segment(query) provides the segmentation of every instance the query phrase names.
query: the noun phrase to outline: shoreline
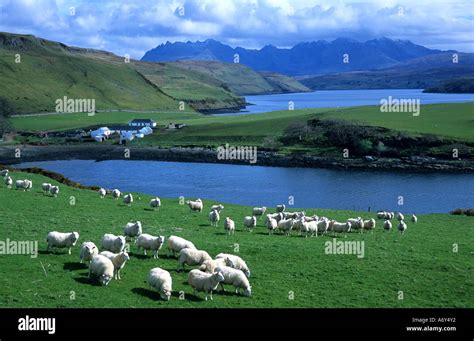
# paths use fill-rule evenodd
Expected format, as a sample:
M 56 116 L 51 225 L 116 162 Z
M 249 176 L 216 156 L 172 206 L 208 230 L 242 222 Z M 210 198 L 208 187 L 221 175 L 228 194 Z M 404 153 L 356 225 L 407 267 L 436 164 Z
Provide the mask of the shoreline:
M 25 162 L 64 160 L 76 159 L 101 161 L 110 160 L 160 161 L 181 162 L 216 163 L 241 165 L 294 168 L 321 168 L 341 170 L 389 171 L 402 172 L 416 172 L 429 173 L 438 172 L 461 173 L 474 173 L 474 160 L 433 160 L 429 158 L 417 157 L 397 159 L 393 158 L 379 158 L 374 161 L 367 161 L 362 158 L 344 159 L 332 157 L 301 155 L 283 155 L 268 151 L 258 151 L 257 156 L 257 162 L 252 164 L 247 161 L 237 160 L 218 160 L 216 149 L 174 147 L 170 148 L 148 147 L 136 148 L 124 146 L 108 145 L 79 145 L 63 146 L 53 145 L 49 146 L 18 145 L 0 147 L 0 164 L 7 165 L 12 165 Z M 125 157 L 125 149 L 129 149 L 129 158 Z M 15 155 L 18 148 L 21 156 Z

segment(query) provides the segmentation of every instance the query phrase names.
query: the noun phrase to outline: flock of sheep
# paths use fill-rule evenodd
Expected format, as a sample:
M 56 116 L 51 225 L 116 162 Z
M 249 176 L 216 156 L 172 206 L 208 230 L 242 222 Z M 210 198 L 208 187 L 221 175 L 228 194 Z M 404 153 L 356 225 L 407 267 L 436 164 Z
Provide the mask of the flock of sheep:
M 219 286 L 224 290 L 223 284 L 231 285 L 245 296 L 251 296 L 251 287 L 249 282 L 250 270 L 243 259 L 235 255 L 220 253 L 213 259 L 206 251 L 197 249 L 191 241 L 172 235 L 167 240 L 168 253 L 176 256 L 179 264 L 178 271 L 184 270 L 186 265 L 200 267 L 190 271 L 188 275 L 188 283 L 193 289 L 193 293 L 206 292 L 205 301 Z M 122 235 L 104 234 L 100 242 L 101 250 L 91 241 L 83 242 L 80 248 L 80 263 L 87 262 L 89 266 L 89 276 L 94 275 L 102 285 L 107 286 L 113 278 L 120 280 L 120 272 L 130 258 L 127 252 L 130 248 L 127 239 L 135 244 L 138 250 L 143 249 L 145 256 L 149 250 L 153 253 L 153 258 L 158 258 L 158 253 L 165 242 L 165 236 L 154 236 L 143 232 L 141 221 L 128 222 L 124 227 Z M 306 237 L 322 235 L 329 232 L 340 233 L 371 231 L 376 227 L 376 219 L 350 218 L 343 223 L 326 217 L 306 216 L 305 212 L 287 212 L 285 205 L 277 205 L 275 213 L 266 214 L 265 223 L 270 235 L 277 231 L 281 234 L 290 235 L 293 230 Z M 172 289 L 172 276 L 167 270 L 156 267 L 148 271 L 148 284 L 158 291 L 162 300 L 170 300 Z M 55 248 L 67 248 L 69 255 L 79 239 L 79 232 L 65 232 L 52 231 L 47 234 L 48 252 Z M 384 220 L 383 229 L 390 232 L 392 225 L 392 220 L 396 217 L 398 221 L 398 230 L 403 234 L 407 228 L 404 215 L 400 213 L 379 211 L 376 218 Z M 251 216 L 244 217 L 242 225 L 250 231 L 257 226 L 257 220 L 267 212 L 267 207 L 254 207 Z M 217 227 L 224 205 L 211 205 L 209 216 L 211 226 Z M 185 201 L 192 211 L 203 212 L 204 205 L 201 199 Z M 105 198 L 108 193 L 117 201 L 122 194 L 117 188 L 109 192 L 102 188 L 98 190 L 99 198 Z M 59 187 L 43 182 L 42 187 L 44 193 L 49 193 L 55 197 L 59 194 Z M 224 222 L 224 230 L 229 234 L 234 234 L 236 225 L 230 217 L 225 217 Z M 15 187 L 28 192 L 32 187 L 32 180 L 16 180 Z M 149 202 L 150 208 L 157 209 L 161 208 L 161 200 L 156 196 Z M 6 185 L 11 188 L 14 181 L 4 169 L 0 174 L 4 177 Z M 123 202 L 130 206 L 133 202 L 133 194 L 128 194 L 123 197 Z M 418 218 L 412 214 L 411 221 L 416 224 Z

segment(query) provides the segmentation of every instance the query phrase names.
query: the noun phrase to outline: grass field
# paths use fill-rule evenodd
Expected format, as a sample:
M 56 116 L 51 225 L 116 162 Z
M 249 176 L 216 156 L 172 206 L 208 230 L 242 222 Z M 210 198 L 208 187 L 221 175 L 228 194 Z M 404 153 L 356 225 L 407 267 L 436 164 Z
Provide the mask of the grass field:
M 379 221 L 374 233 L 350 233 L 346 238 L 338 236 L 338 240 L 365 241 L 365 257 L 360 259 L 353 255 L 325 255 L 325 242 L 333 240 L 330 236 L 305 238 L 294 235 L 290 237 L 277 235 L 269 236 L 261 220 L 253 233 L 242 230 L 241 220 L 251 212 L 249 207 L 225 204 L 224 215 L 234 218 L 238 229 L 233 237 L 224 235 L 222 220 L 217 228 L 210 228 L 207 218 L 207 209 L 214 201 L 204 199 L 205 207 L 204 213 L 193 213 L 185 206 L 178 205 L 178 199 L 164 199 L 161 212 L 148 210 L 149 196 L 136 194 L 142 198 L 129 207 L 108 197 L 101 200 L 95 192 L 60 185 L 61 191 L 58 198 L 43 195 L 40 188 L 42 181 L 56 183 L 40 175 L 13 173 L 13 179 L 28 178 L 33 179 L 33 190 L 26 192 L 0 187 L 0 240 L 39 240 L 39 258 L 22 255 L 0 255 L 0 307 L 261 307 L 474 307 L 474 281 L 472 263 L 474 228 L 472 217 L 438 214 L 420 215 L 417 225 L 409 223 L 407 232 L 403 237 L 394 230 L 388 233 L 381 231 Z M 79 263 L 79 244 L 73 249 L 72 256 L 60 251 L 56 254 L 46 253 L 45 237 L 49 230 L 78 231 L 81 236 L 78 244 L 89 239 L 98 244 L 102 235 L 108 232 L 120 234 L 124 224 L 132 220 L 141 220 L 147 233 L 169 236 L 173 234 L 192 240 L 197 246 L 213 255 L 221 252 L 236 253 L 246 260 L 252 272 L 252 297 L 243 297 L 228 293 L 215 293 L 213 301 L 205 301 L 200 297 L 193 296 L 191 288 L 186 284 L 187 272 L 176 273 L 177 260 L 166 256 L 163 248 L 159 260 L 138 254 L 135 246 L 131 245 L 131 258 L 122 272 L 122 281 L 112 281 L 108 287 L 102 287 L 87 278 L 87 267 Z M 159 301 L 158 294 L 150 290 L 146 282 L 148 270 L 158 266 L 170 271 L 173 279 L 173 296 L 170 302 Z M 372 217 L 373 213 L 311 209 L 306 209 L 306 213 L 315 213 L 340 220 L 355 216 Z M 458 252 L 453 252 L 453 244 L 458 244 Z M 179 299 L 179 291 L 184 292 L 184 300 Z M 238 244 L 239 252 L 233 250 Z M 289 299 L 292 291 L 294 299 Z

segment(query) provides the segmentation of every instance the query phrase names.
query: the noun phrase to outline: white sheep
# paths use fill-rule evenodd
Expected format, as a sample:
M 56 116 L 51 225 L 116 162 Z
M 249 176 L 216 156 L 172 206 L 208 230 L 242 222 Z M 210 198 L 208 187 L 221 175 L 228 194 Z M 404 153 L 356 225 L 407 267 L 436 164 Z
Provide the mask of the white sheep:
M 387 219 L 387 212 L 383 211 L 378 211 L 377 214 L 377 218 L 380 219 Z
M 414 213 L 413 215 L 412 213 L 411 220 L 413 223 L 417 223 L 417 217 Z
M 407 227 L 406 223 L 402 220 L 399 222 L 398 229 L 402 235 L 403 235 L 407 228 Z
M 178 259 L 179 265 L 178 271 L 183 270 L 185 269 L 185 265 L 193 266 L 198 265 L 202 265 L 203 262 L 207 260 L 211 260 L 212 259 L 206 251 L 193 249 L 189 248 L 185 248 L 180 251 Z
M 9 176 L 8 176 L 6 177 L 5 178 L 5 185 L 8 187 L 6 188 L 11 188 L 13 183 L 13 179 Z
M 137 222 L 130 222 L 125 225 L 124 229 L 124 233 L 125 237 L 129 237 L 132 241 L 133 239 L 134 238 L 140 236 L 142 233 L 142 225 L 140 221 L 135 221 Z
M 226 217 L 224 221 L 224 230 L 227 231 L 228 235 L 234 234 L 235 232 L 235 222 L 231 219 L 228 217 Z
M 43 194 L 49 193 L 50 189 L 51 189 L 52 185 L 51 183 L 42 183 L 42 186 Z
M 302 218 L 294 219 L 294 223 L 292 229 L 292 231 L 299 231 L 300 233 L 298 234 L 300 234 L 303 227 L 304 217 L 300 217 Z
M 217 273 L 218 272 L 222 273 L 224 280 L 220 282 L 221 287 L 224 292 L 225 290 L 223 284 L 228 284 L 233 286 L 236 288 L 235 293 L 239 293 L 240 288 L 244 296 L 251 296 L 251 287 L 248 279 L 242 271 L 240 270 L 225 266 L 226 267 L 219 267 L 215 269 Z
M 159 258 L 158 253 L 158 252 L 161 248 L 165 240 L 165 236 L 153 236 L 149 234 L 141 234 L 136 240 L 136 244 L 139 249 L 143 247 L 144 253 L 144 255 L 147 255 L 146 251 L 149 250 L 153 251 L 153 258 Z
M 112 195 L 115 200 L 118 200 L 120 198 L 121 194 L 120 190 L 116 189 L 115 188 L 112 192 Z
M 304 221 L 303 219 L 301 226 L 300 232 L 306 237 L 309 235 L 312 236 L 318 236 L 318 221 L 313 221 L 315 220 L 309 221 Z
M 269 234 L 273 234 L 273 233 L 276 229 L 278 225 L 278 224 L 277 220 L 267 215 L 267 218 L 265 223 L 269 231 Z
M 267 220 L 271 219 L 270 218 L 274 219 L 278 222 L 283 219 L 284 219 L 284 214 L 280 212 L 281 213 L 267 214 L 266 217 L 265 224 L 267 224 Z
M 21 189 L 25 191 L 29 190 L 32 186 L 32 182 L 30 180 L 26 179 L 24 180 L 17 180 L 15 183 L 16 189 Z
M 103 199 L 106 195 L 107 192 L 106 191 L 104 188 L 100 188 L 98 191 L 100 198 L 102 198 Z
M 197 269 L 189 271 L 188 278 L 188 283 L 193 289 L 193 294 L 196 294 L 196 292 L 206 292 L 205 300 L 207 301 L 208 297 L 208 294 L 210 294 L 210 299 L 213 300 L 212 295 L 212 291 L 216 290 L 220 282 L 224 281 L 224 277 L 221 272 L 217 272 L 210 274 L 203 272 Z
M 107 286 L 113 278 L 114 274 L 114 265 L 110 259 L 102 255 L 97 255 L 93 257 L 89 267 L 89 273 L 88 277 L 90 278 L 92 273 L 99 278 L 99 282 L 103 285 Z
M 266 212 L 267 208 L 263 206 L 264 207 L 254 207 L 252 211 L 252 215 L 258 217 L 262 216 L 265 212 Z
M 218 258 L 214 260 L 213 259 L 204 261 L 199 268 L 199 270 L 209 273 L 214 273 L 216 268 L 218 267 L 222 267 L 227 266 L 226 259 L 224 258 Z
M 371 230 L 375 229 L 376 225 L 376 223 L 375 219 L 371 218 L 373 219 L 365 220 L 363 222 L 363 229 L 366 230 Z
M 3 177 L 7 177 L 9 174 L 9 170 L 7 169 L 2 169 L 4 170 L 0 171 L 0 176 Z
M 98 254 L 98 249 L 94 243 L 90 241 L 86 241 L 88 242 L 83 242 L 80 249 L 80 263 L 82 263 L 85 261 L 90 263 L 90 262 L 94 256 Z
M 101 240 L 101 248 L 107 251 L 109 251 L 115 253 L 119 253 L 123 251 L 126 245 L 126 240 L 124 236 L 117 236 L 113 234 L 104 234 L 104 235 Z
M 390 220 L 388 219 L 387 218 L 384 222 L 383 227 L 385 231 L 390 231 L 392 227 L 392 224 Z
M 172 279 L 170 273 L 167 271 L 158 267 L 157 267 L 150 270 L 148 277 L 148 284 L 153 288 L 159 292 L 161 299 L 166 300 L 164 301 L 169 301 L 172 293 Z
M 278 230 L 287 235 L 290 235 L 292 229 L 296 221 L 293 219 L 282 219 L 284 220 L 280 220 L 277 225 Z
M 257 219 L 255 216 L 245 216 L 244 219 L 243 223 L 245 227 L 247 227 L 250 232 L 252 227 L 253 228 L 256 227 Z
M 276 212 L 279 213 L 284 212 L 286 208 L 287 207 L 283 204 L 279 205 L 277 205 L 276 208 Z
M 130 207 L 134 200 L 133 201 L 133 196 L 130 192 L 129 194 L 125 195 L 123 199 L 123 203 L 129 206 Z
M 149 204 L 151 205 L 149 206 L 155 210 L 157 209 L 159 210 L 161 206 L 161 201 L 159 197 L 154 197 L 156 198 L 151 199 Z
M 216 210 L 212 210 L 209 214 L 209 219 L 211 223 L 211 226 L 217 227 L 219 222 L 220 218 L 219 212 Z
M 219 258 L 225 259 L 226 263 L 226 265 L 239 270 L 242 270 L 247 277 L 250 277 L 251 273 L 249 268 L 246 263 L 241 257 L 234 255 L 230 254 L 220 253 L 214 258 L 217 259 L 221 259 Z
M 194 211 L 202 212 L 203 208 L 203 204 L 202 200 L 198 198 L 194 201 L 192 201 L 190 200 L 185 202 L 190 208 L 193 212 Z
M 397 215 L 397 220 L 400 221 L 404 220 L 405 219 L 403 214 L 400 212 L 398 212 Z
M 214 205 L 210 207 L 211 211 L 215 210 L 220 213 L 220 211 L 224 209 L 224 206 L 221 204 L 217 204 L 219 205 Z
M 58 197 L 57 196 L 59 193 L 59 187 L 57 186 L 51 186 L 49 191 L 51 195 L 52 194 L 54 197 Z
M 364 222 L 362 218 L 360 217 L 356 218 L 350 218 L 346 221 L 351 223 L 351 229 L 354 230 L 361 230 L 361 233 L 364 226 Z
M 125 265 L 125 264 L 130 258 L 127 252 L 123 251 L 119 253 L 116 254 L 108 251 L 104 251 L 99 254 L 103 256 L 104 256 L 111 260 L 114 266 L 114 271 L 116 281 L 121 279 L 120 273 L 120 271 Z
M 317 232 L 321 233 L 322 234 L 326 233 L 329 228 L 330 222 L 327 218 L 324 217 L 317 221 Z
M 172 253 L 173 253 L 174 256 L 182 250 L 188 248 L 192 249 L 196 249 L 195 245 L 192 242 L 180 237 L 172 235 L 168 239 L 167 246 L 168 244 L 168 251 Z
M 68 248 L 68 254 L 71 254 L 71 248 L 75 245 L 79 238 L 79 233 L 77 232 L 62 233 L 62 232 L 53 231 L 48 233 L 46 240 L 48 244 L 47 250 L 50 251 L 53 247 L 58 248 Z
M 331 231 L 341 233 L 346 232 L 350 232 L 351 230 L 351 224 L 350 222 L 342 223 L 332 220 L 330 223 L 329 228 Z

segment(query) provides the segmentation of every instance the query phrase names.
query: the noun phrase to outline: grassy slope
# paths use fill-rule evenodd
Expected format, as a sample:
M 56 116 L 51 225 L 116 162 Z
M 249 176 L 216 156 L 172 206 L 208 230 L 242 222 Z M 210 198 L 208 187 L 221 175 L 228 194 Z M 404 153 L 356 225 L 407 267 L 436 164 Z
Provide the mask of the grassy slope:
M 233 237 L 223 234 L 222 220 L 217 229 L 209 227 L 206 213 L 191 213 L 187 207 L 178 205 L 176 199 L 164 199 L 161 212 L 150 211 L 147 204 L 150 197 L 145 195 L 130 208 L 110 198 L 101 199 L 92 191 L 68 188 L 62 185 L 58 199 L 42 195 L 39 184 L 51 180 L 39 175 L 13 173 L 14 178 L 32 178 L 34 186 L 30 193 L 0 187 L 0 218 L 3 223 L 0 232 L 0 240 L 39 240 L 40 253 L 37 259 L 22 255 L 0 255 L 0 303 L 1 307 L 474 307 L 474 281 L 471 262 L 473 227 L 471 217 L 434 214 L 420 216 L 418 225 L 409 224 L 407 233 L 402 237 L 395 230 L 385 234 L 379 227 L 371 234 L 350 234 L 345 240 L 365 240 L 365 258 L 359 259 L 352 255 L 325 255 L 324 243 L 333 237 L 306 238 L 279 236 L 268 236 L 261 221 L 253 233 L 243 231 L 240 222 L 251 208 L 235 205 L 225 205 L 225 216 L 231 216 L 237 223 L 238 230 Z M 97 243 L 105 232 L 119 233 L 126 221 L 140 219 L 146 232 L 168 236 L 174 234 L 193 240 L 198 247 L 206 250 L 212 255 L 222 252 L 232 253 L 235 242 L 240 246 L 239 255 L 245 259 L 252 271 L 251 281 L 253 293 L 251 299 L 230 294 L 216 294 L 213 301 L 206 302 L 192 296 L 192 291 L 186 283 L 187 273 L 175 273 L 177 260 L 166 257 L 163 249 L 159 260 L 142 257 L 132 245 L 130 262 L 124 268 L 121 281 L 113 281 L 107 289 L 87 280 L 87 268 L 79 263 L 79 247 L 74 247 L 72 255 L 45 253 L 45 236 L 49 230 L 71 231 L 76 229 L 81 235 L 80 242 L 91 240 Z M 146 283 L 147 272 L 156 265 L 171 271 L 174 295 L 170 302 L 157 301 L 158 295 L 150 290 Z M 350 216 L 374 216 L 364 212 L 335 211 L 317 209 L 316 213 L 342 220 Z M 459 253 L 452 253 L 453 242 L 459 244 Z M 184 291 L 186 300 L 178 300 L 178 291 Z M 76 198 L 76 206 L 69 205 L 71 195 Z M 288 299 L 288 291 L 294 291 L 294 301 Z M 404 291 L 404 300 L 398 300 L 399 290 Z M 71 290 L 75 293 L 75 300 L 70 300 Z M 214 202 L 205 200 L 205 208 Z M 46 278 L 41 265 L 45 267 L 47 274 Z

